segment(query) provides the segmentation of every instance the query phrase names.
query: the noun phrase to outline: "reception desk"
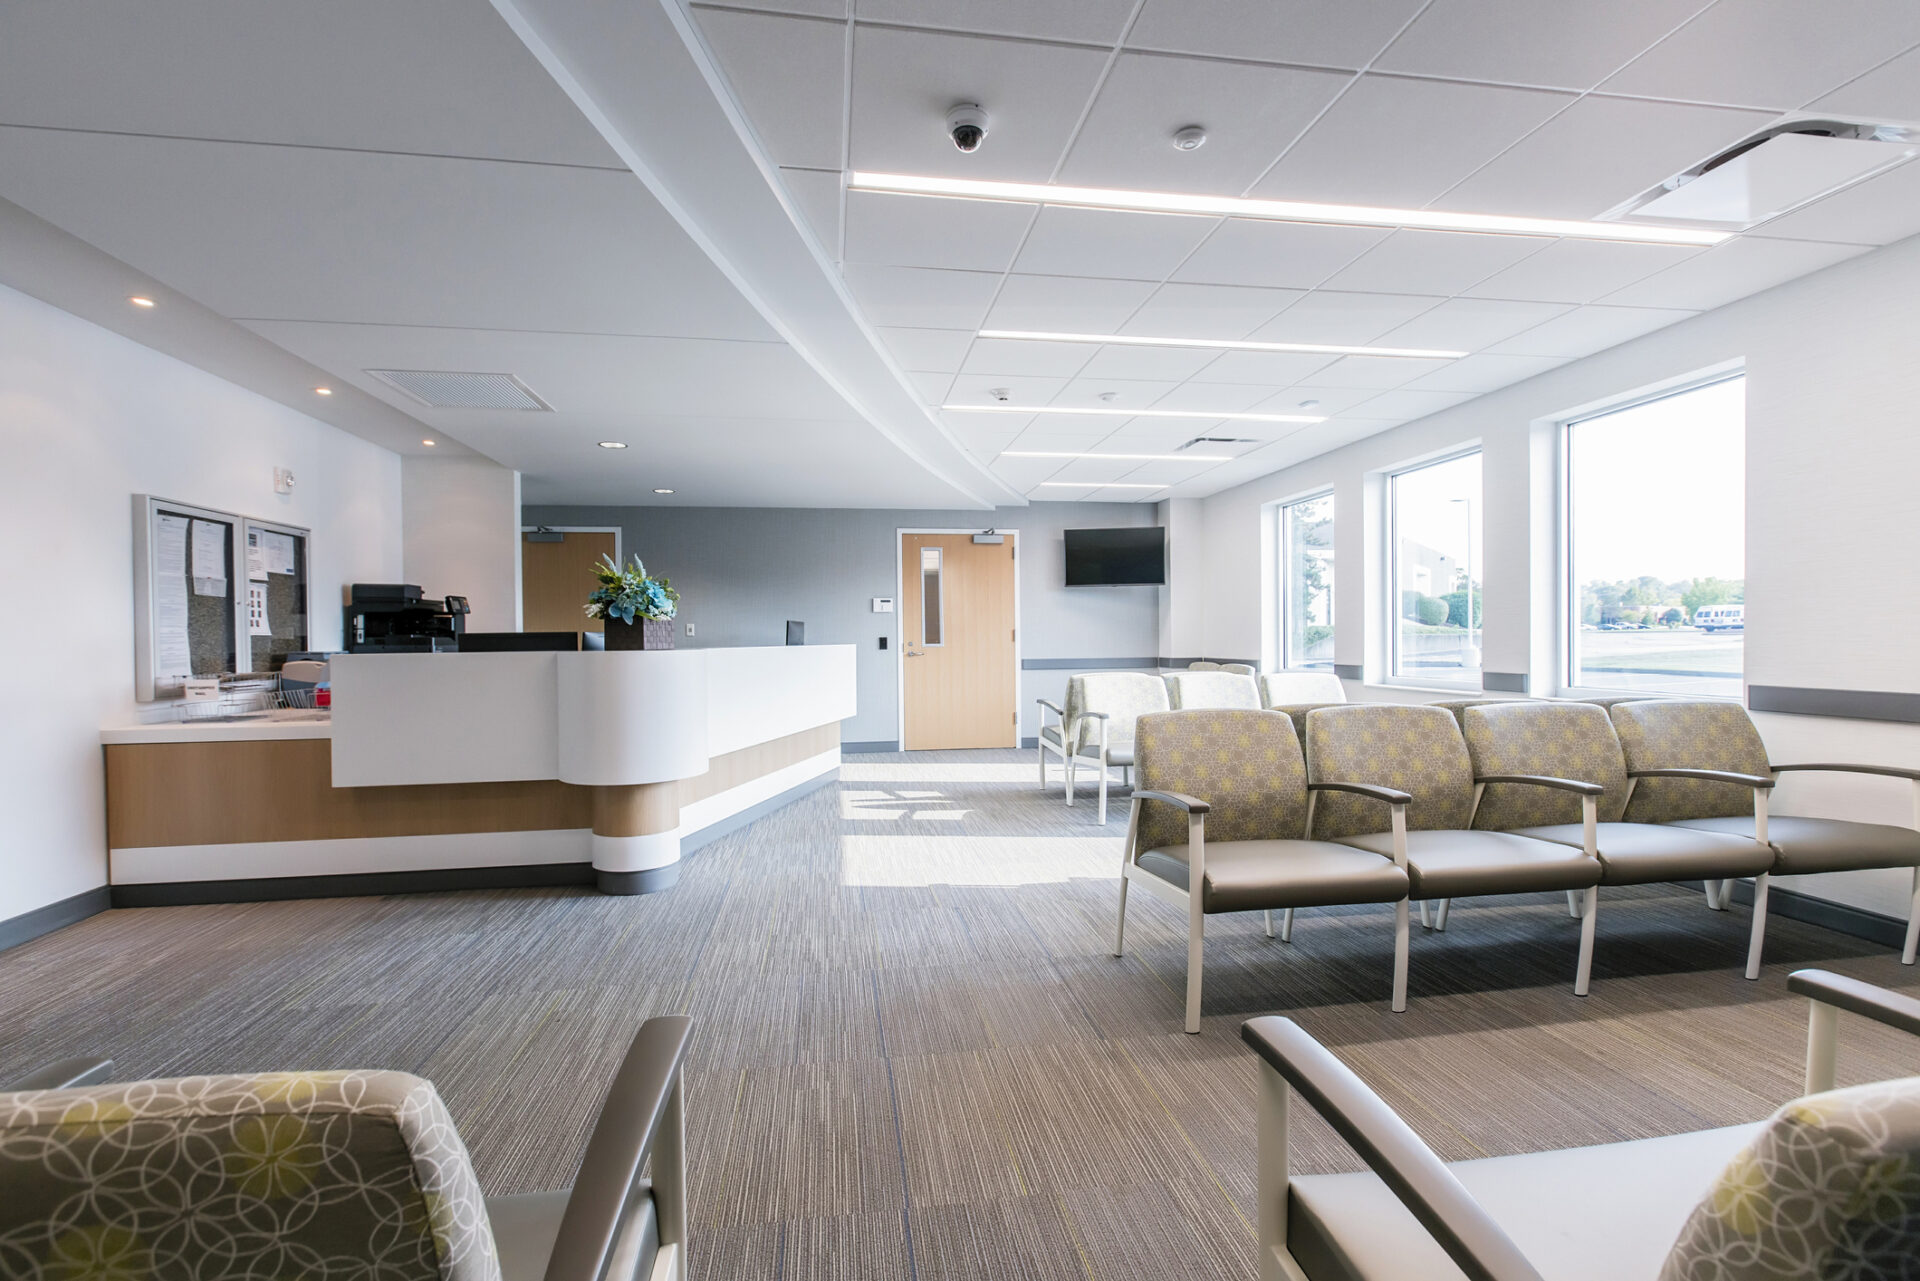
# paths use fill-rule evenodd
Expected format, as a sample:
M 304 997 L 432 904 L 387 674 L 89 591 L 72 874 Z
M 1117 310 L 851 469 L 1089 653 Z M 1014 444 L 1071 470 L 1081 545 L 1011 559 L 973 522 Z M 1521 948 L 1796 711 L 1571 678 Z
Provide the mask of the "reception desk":
M 673 885 L 683 853 L 838 777 L 840 722 L 855 711 L 855 656 L 851 645 L 673 651 L 340 656 L 332 660 L 332 718 L 136 725 L 105 730 L 110 876 L 117 906 L 425 889 L 590 882 L 611 893 L 644 893 Z

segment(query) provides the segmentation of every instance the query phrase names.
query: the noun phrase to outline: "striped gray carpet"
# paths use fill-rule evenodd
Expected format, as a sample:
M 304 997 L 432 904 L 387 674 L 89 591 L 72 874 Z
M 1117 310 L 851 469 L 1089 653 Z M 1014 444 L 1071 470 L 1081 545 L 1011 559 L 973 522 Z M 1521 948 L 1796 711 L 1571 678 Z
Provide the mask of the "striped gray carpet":
M 1912 990 L 1915 976 L 1883 949 L 1795 922 L 1774 922 L 1764 978 L 1741 980 L 1747 913 L 1708 913 L 1697 895 L 1661 888 L 1604 895 L 1592 997 L 1570 995 L 1578 931 L 1558 897 L 1461 902 L 1445 935 L 1414 935 L 1411 1011 L 1387 1012 L 1392 919 L 1386 908 L 1304 912 L 1291 946 L 1263 937 L 1257 914 L 1210 921 L 1205 1028 L 1197 1038 L 1180 1033 L 1184 918 L 1141 893 L 1133 896 L 1127 959 L 1110 957 L 1122 805 L 1108 828 L 1036 790 L 1030 753 L 980 752 L 849 757 L 839 788 L 827 788 L 691 856 L 676 890 L 635 899 L 562 889 L 114 911 L 0 956 L 0 1075 L 67 1053 L 111 1053 L 127 1077 L 270 1068 L 384 1066 L 430 1076 L 446 1096 L 489 1191 L 526 1191 L 569 1182 L 595 1105 L 632 1030 L 650 1014 L 687 1011 L 697 1020 L 690 1085 L 696 1275 L 702 1278 L 1252 1278 L 1255 1063 L 1236 1038 L 1252 1013 L 1287 1012 L 1332 1046 L 1449 1159 L 1649 1135 L 1755 1119 L 1795 1092 L 1803 1049 L 1805 1006 L 1784 992 L 1785 971 L 1811 963 Z M 1915 1072 L 1913 1043 L 1848 1022 L 1843 1032 L 1842 1080 Z M 1311 1118 L 1296 1128 L 1297 1162 L 1306 1169 L 1353 1169 L 1353 1158 Z

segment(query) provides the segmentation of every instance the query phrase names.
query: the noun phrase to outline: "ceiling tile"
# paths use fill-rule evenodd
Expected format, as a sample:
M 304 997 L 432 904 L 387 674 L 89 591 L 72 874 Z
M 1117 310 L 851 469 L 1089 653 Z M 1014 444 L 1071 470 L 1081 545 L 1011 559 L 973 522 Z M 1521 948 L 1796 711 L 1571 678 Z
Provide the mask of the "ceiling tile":
M 946 404 L 987 405 L 1001 403 L 988 393 L 996 389 L 1005 389 L 1010 395 L 1009 403 L 1021 405 L 1046 405 L 1066 386 L 1068 379 L 1061 377 L 961 374 L 954 380 Z
M 1614 98 L 1585 97 L 1434 202 L 1439 208 L 1474 212 L 1585 219 L 1594 217 L 1733 144 L 1774 119 L 1770 113 Z
M 1474 172 L 1574 100 L 1571 95 L 1523 89 L 1371 75 L 1362 76 L 1260 181 L 1251 194 L 1271 198 L 1419 209 Z
M 1432 296 L 1341 292 L 1332 290 L 1316 290 L 1249 335 L 1253 340 L 1348 345 L 1366 344 L 1443 301 L 1442 297 Z
M 803 224 L 820 242 L 830 261 L 839 261 L 840 243 L 842 191 L 839 172 L 786 168 L 780 170 L 780 179 L 798 210 Z
M 953 379 L 953 374 L 941 373 L 910 371 L 907 376 L 923 404 L 936 406 L 946 402 Z
M 844 19 L 848 16 L 848 0 L 700 0 L 700 4 L 694 7 L 745 8 L 771 10 L 824 17 Z
M 1809 110 L 1883 121 L 1920 121 L 1920 48 L 1915 48 L 1870 71 L 1810 104 Z
M 1536 237 L 1453 232 L 1399 230 L 1326 282 L 1331 289 L 1443 295 L 1454 295 L 1550 244 L 1548 240 Z
M 1020 450 L 1069 452 L 1090 450 L 1111 433 L 1107 420 L 1043 416 L 1034 420 L 1033 426 L 1021 433 L 1012 447 Z M 1091 425 L 1089 430 L 1078 431 L 1066 430 L 1062 425 L 1071 423 Z M 1048 460 L 1017 460 L 1043 463 Z
M 1186 282 L 1290 288 L 1311 288 L 1386 238 L 1389 233 L 1376 229 L 1229 218 L 1175 273 L 1175 278 Z
M 1446 367 L 1407 384 L 1408 389 L 1484 393 L 1524 380 L 1566 363 L 1563 359 L 1549 357 L 1478 354 L 1451 363 Z
M 1251 385 L 1245 384 L 1191 382 L 1171 389 L 1151 405 L 1155 408 L 1181 410 L 1204 409 L 1232 412 L 1244 412 L 1274 395 L 1272 384 Z
M 1909 162 L 1821 200 L 1812 205 L 1767 222 L 1757 229 L 1767 237 L 1884 245 L 1920 232 L 1920 162 Z
M 1338 357 L 1298 353 L 1228 351 L 1196 375 L 1194 381 L 1198 383 L 1264 384 L 1271 388 L 1285 387 L 1301 381 L 1332 364 Z
M 1062 167 L 1058 180 L 1071 185 L 1236 194 L 1246 189 L 1352 79 L 1346 73 L 1204 60 L 1149 53 L 1124 53 L 1116 60 Z M 1194 124 L 1207 128 L 1206 144 L 1188 153 L 1176 149 L 1170 141 L 1175 130 Z
M 963 368 L 969 374 L 1002 374 L 1045 377 L 1072 377 L 1084 367 L 1095 350 L 1091 347 L 1076 344 L 980 339 L 974 342 Z
M 1087 377 L 1141 378 L 1179 381 L 1193 377 L 1217 359 L 1220 353 L 1216 350 L 1123 345 L 1102 347 L 1081 373 Z
M 1385 419 L 1412 420 L 1442 411 L 1476 398 L 1476 394 L 1425 390 L 1403 389 L 1386 392 L 1365 402 L 1354 410 L 1356 415 Z
M 881 327 L 878 332 L 901 369 L 913 372 L 937 372 L 952 373 L 959 370 L 973 341 L 972 331 L 954 330 Z
M 1443 303 L 1428 312 L 1382 336 L 1381 345 L 1415 348 L 1476 352 L 1569 310 L 1567 304 L 1462 298 L 1455 298 Z
M 845 23 L 729 10 L 697 10 L 699 24 L 736 98 L 775 165 L 839 170 L 843 162 L 846 32 Z
M 976 330 L 980 328 L 1002 278 L 997 274 L 847 263 L 842 273 L 867 319 L 875 325 Z
M 1226 57 L 1355 69 L 1364 67 L 1422 5 L 1422 0 L 1375 0 L 1358 6 L 1350 0 L 1265 0 L 1255 5 L 1242 0 L 1148 0 L 1127 36 L 1129 46 Z
M 1219 220 L 1209 217 L 1113 211 L 1047 206 L 1041 211 L 1019 255 L 1015 270 L 1030 274 L 1073 275 L 1160 281 L 1192 252 Z
M 1728 0 L 1713 6 L 1603 83 L 1602 91 L 1679 100 L 1754 106 L 1783 111 L 1796 108 L 1875 67 L 1893 51 L 1920 41 L 1920 6 L 1909 0 L 1859 0 L 1811 5 L 1804 0 Z
M 1865 247 L 1745 236 L 1724 243 L 1696 257 L 1606 297 L 1608 304 L 1708 310 L 1868 251 Z
M 1295 413 L 1326 416 L 1338 415 L 1378 395 L 1381 389 L 1375 387 L 1353 388 L 1302 384 L 1287 389 L 1249 407 L 1259 412 L 1282 414 Z M 1309 406 L 1305 401 L 1318 402 Z
M 1618 344 L 1696 315 L 1694 311 L 1611 306 L 1585 306 L 1548 321 L 1493 348 L 1495 354 L 1532 355 L 1577 358 Z
M 989 329 L 1102 334 L 1113 332 L 1155 292 L 1152 284 L 1138 281 L 1014 274 L 1007 276 L 984 327 Z
M 1030 205 L 850 191 L 846 199 L 845 260 L 881 265 L 1005 272 L 1033 219 L 1034 208 Z
M 1702 248 L 1573 239 L 1563 239 L 1463 291 L 1467 296 L 1548 302 L 1585 303 L 1702 253 Z
M 1305 295 L 1300 291 L 1234 286 L 1172 283 L 1161 286 L 1117 332 L 1148 336 L 1239 340 Z
M 1556 0 L 1548 5 L 1535 0 L 1435 0 L 1375 62 L 1374 69 L 1460 79 L 1584 90 L 1590 89 L 1712 2 L 1708 0 Z
M 1040 5 L 1028 0 L 968 0 L 964 5 L 948 0 L 855 0 L 855 16 L 863 21 L 952 29 L 966 33 L 1010 35 L 1111 45 L 1121 37 L 1134 0 L 1048 0 Z
M 1046 181 L 1065 150 L 1109 56 L 1103 50 L 861 25 L 855 31 L 850 148 L 853 169 L 896 173 L 933 174 L 1000 180 Z M 959 102 L 979 102 L 991 114 L 989 137 L 974 154 L 958 153 L 946 132 L 944 114 Z
M 1051 403 L 1055 405 L 1069 405 L 1099 408 L 1143 408 L 1153 406 L 1180 384 L 1169 381 L 1156 381 L 1090 378 L 1082 377 L 1071 382 Z
M 1331 388 L 1368 388 L 1385 390 L 1399 387 L 1415 379 L 1445 367 L 1452 362 L 1436 360 L 1360 356 L 1347 356 L 1315 374 L 1311 380 L 1315 385 Z

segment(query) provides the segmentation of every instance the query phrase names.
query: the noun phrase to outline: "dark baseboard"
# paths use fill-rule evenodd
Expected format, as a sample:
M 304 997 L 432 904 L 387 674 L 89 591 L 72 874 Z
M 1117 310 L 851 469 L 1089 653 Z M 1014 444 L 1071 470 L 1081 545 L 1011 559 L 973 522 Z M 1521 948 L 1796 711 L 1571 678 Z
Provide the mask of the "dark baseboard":
M 1906 925 L 1904 921 L 1872 911 L 1831 901 L 1774 885 L 1769 888 L 1767 914 L 1815 925 L 1898 949 L 1904 944 Z M 1750 881 L 1739 880 L 1733 884 L 1733 900 L 1750 908 L 1753 901 L 1754 887 Z
M 595 871 L 595 884 L 602 893 L 610 895 L 632 895 L 653 893 L 671 888 L 678 881 L 680 862 L 676 862 L 660 867 L 627 872 Z
M 836 767 L 710 825 L 682 838 L 681 847 L 682 858 L 705 845 L 728 835 L 810 793 L 838 781 L 839 773 Z
M 1023 736 L 1020 740 L 1019 746 L 1023 749 L 1038 748 L 1038 740 L 1037 736 Z
M 876 740 L 868 741 L 842 742 L 841 747 L 842 754 L 880 753 L 898 752 L 900 749 L 898 740 Z
M 112 907 L 123 908 L 252 902 L 292 899 L 373 896 L 410 893 L 595 884 L 595 871 L 590 863 L 563 863 L 414 871 L 112 885 Z
M 102 886 L 0 921 L 0 952 L 12 948 L 106 910 L 112 906 L 109 887 Z

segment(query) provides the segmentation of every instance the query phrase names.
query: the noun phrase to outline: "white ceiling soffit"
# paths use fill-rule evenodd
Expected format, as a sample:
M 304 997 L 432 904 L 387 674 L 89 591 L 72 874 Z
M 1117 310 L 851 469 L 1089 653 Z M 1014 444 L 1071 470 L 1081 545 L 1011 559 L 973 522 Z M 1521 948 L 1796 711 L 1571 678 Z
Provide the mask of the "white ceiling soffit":
M 584 0 L 492 0 L 496 10 L 606 140 L 690 237 L 789 345 L 867 421 L 910 457 L 979 507 L 1024 503 L 1024 498 L 995 475 L 929 412 L 861 314 L 836 270 L 784 193 L 699 34 L 677 0 L 645 0 L 615 7 Z

